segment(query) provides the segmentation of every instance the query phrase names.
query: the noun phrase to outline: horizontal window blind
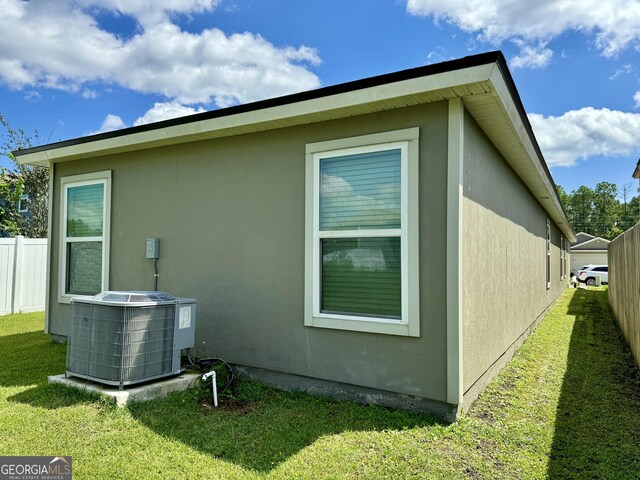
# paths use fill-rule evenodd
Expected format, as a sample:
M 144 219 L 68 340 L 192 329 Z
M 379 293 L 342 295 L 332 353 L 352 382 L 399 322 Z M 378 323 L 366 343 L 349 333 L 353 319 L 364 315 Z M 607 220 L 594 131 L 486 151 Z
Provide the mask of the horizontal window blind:
M 401 224 L 401 149 L 395 149 L 326 158 L 320 159 L 320 199 L 319 220 L 320 230 L 399 229 Z
M 99 184 L 84 185 L 71 187 L 67 189 L 67 237 L 91 237 L 102 236 L 103 230 L 104 190 L 104 184 L 98 183 Z
M 357 238 L 321 239 L 322 264 L 321 269 L 321 311 L 327 313 L 336 313 L 393 318 L 401 318 L 401 254 L 399 237 L 367 237 Z

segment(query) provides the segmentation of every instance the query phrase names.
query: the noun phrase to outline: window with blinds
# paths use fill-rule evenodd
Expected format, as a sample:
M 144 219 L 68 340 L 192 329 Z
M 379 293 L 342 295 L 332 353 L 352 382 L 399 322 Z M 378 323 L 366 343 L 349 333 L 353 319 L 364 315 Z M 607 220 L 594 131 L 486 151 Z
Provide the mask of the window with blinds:
M 321 312 L 355 314 L 393 318 L 401 318 L 401 254 L 400 250 L 401 222 L 401 148 L 342 155 L 320 159 L 319 237 L 321 244 Z
M 110 172 L 99 173 L 63 178 L 62 227 L 61 264 L 61 296 L 84 295 L 94 295 L 106 289 L 105 281 L 106 235 L 108 224 L 108 207 Z
M 305 326 L 418 337 L 420 334 L 418 177 L 419 127 L 306 144 L 305 257 Z
M 401 189 L 400 164 L 401 150 L 396 148 L 391 150 L 358 154 L 332 158 L 324 158 L 320 160 L 320 230 L 397 229 L 401 228 L 400 197 Z
M 103 182 L 95 184 L 67 187 L 67 225 L 66 229 L 67 245 L 67 293 L 93 295 L 101 292 L 102 272 L 102 245 L 105 184 Z

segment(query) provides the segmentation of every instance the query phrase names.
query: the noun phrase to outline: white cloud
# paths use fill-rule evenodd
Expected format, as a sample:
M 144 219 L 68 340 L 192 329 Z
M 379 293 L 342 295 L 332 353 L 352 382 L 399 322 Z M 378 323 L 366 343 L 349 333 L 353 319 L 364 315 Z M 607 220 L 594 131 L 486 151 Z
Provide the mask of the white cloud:
M 149 26 L 166 21 L 169 19 L 172 14 L 188 14 L 201 13 L 213 10 L 220 2 L 220 0 L 105 0 L 75 0 L 76 4 L 85 8 L 93 8 L 119 12 L 119 13 L 132 16 L 143 26 Z
M 214 9 L 218 0 L 145 0 L 136 2 L 121 0 L 59 0 L 55 2 L 24 2 L 20 0 L 0 0 L 0 82 L 17 89 L 47 87 L 82 93 L 88 91 L 84 86 L 90 81 L 95 91 L 95 83 L 114 84 L 140 92 L 159 94 L 186 104 L 214 102 L 219 106 L 252 101 L 319 87 L 319 79 L 308 68 L 320 62 L 317 52 L 306 46 L 279 48 L 259 35 L 247 32 L 229 35 L 214 27 L 197 33 L 182 31 L 171 19 L 173 14 L 195 14 Z M 99 27 L 95 15 L 105 9 L 134 17 L 139 25 L 139 30 L 132 38 L 124 39 Z
M 610 80 L 614 80 L 618 78 L 619 76 L 629 74 L 633 71 L 632 65 L 630 64 L 625 64 L 618 68 L 614 74 L 609 77 Z
M 135 120 L 133 126 L 141 125 L 203 112 L 205 111 L 202 107 L 194 108 L 183 105 L 176 101 L 169 102 L 156 102 L 153 107 L 148 110 L 145 114 Z M 113 114 L 107 114 L 99 129 L 95 131 L 88 133 L 88 135 L 103 133 L 129 127 L 127 123 L 123 121 L 120 116 Z
M 446 60 L 446 59 L 443 55 L 438 52 L 434 51 L 431 51 L 427 56 L 427 64 L 430 64 L 442 62 Z
M 634 95 L 633 100 L 634 98 L 635 104 L 635 108 L 640 108 L 640 91 L 637 91 Z
M 201 107 L 197 109 L 185 106 L 175 101 L 170 102 L 158 102 L 142 116 L 134 121 L 135 126 L 183 116 L 204 112 L 205 110 Z
M 197 35 L 181 31 L 177 26 L 164 22 L 140 35 L 136 35 L 124 48 L 127 60 L 138 68 L 125 70 L 119 73 L 120 81 L 128 87 L 138 91 L 161 93 L 168 97 L 177 99 L 182 103 L 205 103 L 213 99 L 220 106 L 241 102 L 246 102 L 320 86 L 317 77 L 297 62 L 304 60 L 312 65 L 320 62 L 315 51 L 306 47 L 278 49 L 261 36 L 249 33 L 235 34 L 227 36 L 219 29 L 206 30 Z
M 98 95 L 96 91 L 91 89 L 86 88 L 82 90 L 81 95 L 84 98 L 89 99 L 93 99 L 97 98 Z
M 528 116 L 543 153 L 549 166 L 571 166 L 589 157 L 601 155 L 608 156 L 621 156 L 635 154 L 640 147 L 640 114 L 611 110 L 606 108 L 598 109 L 586 107 L 581 109 L 569 111 L 558 117 L 551 116 L 547 117 L 533 113 Z
M 118 115 L 108 114 L 103 121 L 100 128 L 96 131 L 89 133 L 92 134 L 96 134 L 108 132 L 121 129 L 127 127 L 126 123 Z
M 25 92 L 24 98 L 25 100 L 34 102 L 39 100 L 41 97 L 40 93 L 34 90 L 30 91 Z
M 513 39 L 514 43 L 519 46 L 521 51 L 520 54 L 512 58 L 510 64 L 514 69 L 521 68 L 543 68 L 549 64 L 553 55 L 553 51 L 546 47 L 546 42 L 540 42 L 536 45 L 531 45 L 517 39 Z
M 624 48 L 631 47 L 640 48 L 640 2 L 624 0 L 567 0 L 559 1 L 495 0 L 490 2 L 485 0 L 407 0 L 407 9 L 411 14 L 433 17 L 435 21 L 445 21 L 456 25 L 461 29 L 469 33 L 477 33 L 480 39 L 495 45 L 514 38 L 524 40 L 528 43 L 540 41 L 547 42 L 568 30 L 578 31 L 594 36 L 594 44 L 606 57 L 614 56 Z

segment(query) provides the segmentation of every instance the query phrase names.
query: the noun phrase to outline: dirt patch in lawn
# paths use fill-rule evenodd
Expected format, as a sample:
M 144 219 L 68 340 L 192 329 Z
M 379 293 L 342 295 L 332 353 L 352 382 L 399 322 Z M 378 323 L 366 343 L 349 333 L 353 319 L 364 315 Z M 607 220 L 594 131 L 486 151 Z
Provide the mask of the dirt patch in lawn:
M 233 413 L 239 415 L 245 415 L 255 411 L 258 407 L 257 403 L 233 398 L 219 397 L 218 400 L 218 405 L 216 408 L 212 402 L 206 399 L 200 399 L 199 403 L 201 411 L 206 412 L 213 412 L 217 410 Z

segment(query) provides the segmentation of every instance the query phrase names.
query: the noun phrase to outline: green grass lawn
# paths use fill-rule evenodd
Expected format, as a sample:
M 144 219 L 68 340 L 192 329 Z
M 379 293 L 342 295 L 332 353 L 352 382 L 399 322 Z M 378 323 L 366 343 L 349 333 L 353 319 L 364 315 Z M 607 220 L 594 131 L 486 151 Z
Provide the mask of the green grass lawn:
M 73 455 L 74 478 L 201 478 L 205 479 L 248 478 L 514 478 L 640 478 L 640 375 L 612 318 L 604 288 L 568 290 L 497 379 L 458 423 L 448 426 L 429 416 L 284 392 L 242 381 L 232 398 L 222 398 L 222 408 L 213 409 L 202 403 L 196 389 L 119 410 L 99 398 L 57 385 L 47 385 L 46 376 L 64 371 L 65 346 L 53 343 L 41 332 L 42 314 L 0 316 L 0 455 Z

